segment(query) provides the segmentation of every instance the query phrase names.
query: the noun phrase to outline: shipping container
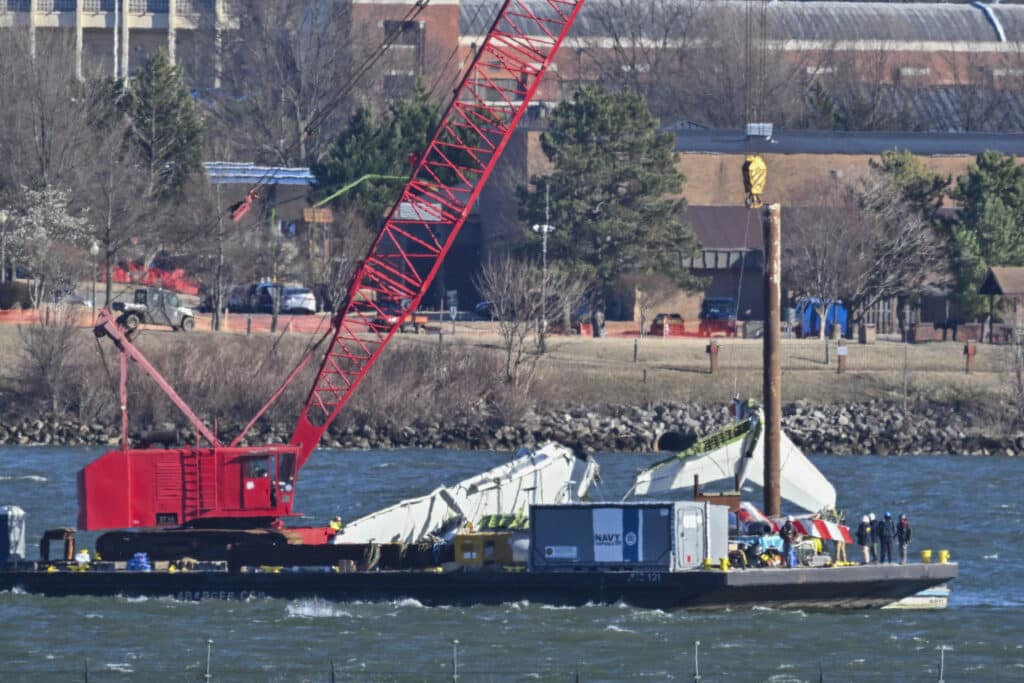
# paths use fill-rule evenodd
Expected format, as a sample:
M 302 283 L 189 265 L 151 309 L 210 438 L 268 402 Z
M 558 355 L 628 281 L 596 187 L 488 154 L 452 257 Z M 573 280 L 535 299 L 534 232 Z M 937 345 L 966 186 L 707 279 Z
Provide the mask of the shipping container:
M 678 571 L 700 566 L 706 558 L 716 563 L 728 553 L 728 507 L 702 502 L 677 501 L 671 502 L 591 503 L 530 506 L 530 571 L 619 570 Z

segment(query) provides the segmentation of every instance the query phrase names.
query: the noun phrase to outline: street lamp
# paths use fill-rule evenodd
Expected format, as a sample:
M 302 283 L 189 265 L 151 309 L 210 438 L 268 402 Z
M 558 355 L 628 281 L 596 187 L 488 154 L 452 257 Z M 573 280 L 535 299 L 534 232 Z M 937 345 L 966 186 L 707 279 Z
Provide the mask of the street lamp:
M 100 249 L 98 242 L 94 239 L 91 243 L 89 248 L 89 252 L 92 258 L 92 278 L 91 285 L 92 289 L 91 296 L 93 319 L 95 322 L 96 314 L 96 291 L 97 269 L 97 259 Z
M 540 353 L 546 353 L 546 265 L 547 235 L 555 230 L 555 226 L 551 225 L 549 213 L 550 208 L 549 203 L 549 185 L 545 185 L 545 222 L 542 224 L 536 224 L 531 227 L 533 231 L 540 234 L 542 239 L 542 272 L 541 295 L 541 318 L 539 326 L 539 332 L 538 345 Z

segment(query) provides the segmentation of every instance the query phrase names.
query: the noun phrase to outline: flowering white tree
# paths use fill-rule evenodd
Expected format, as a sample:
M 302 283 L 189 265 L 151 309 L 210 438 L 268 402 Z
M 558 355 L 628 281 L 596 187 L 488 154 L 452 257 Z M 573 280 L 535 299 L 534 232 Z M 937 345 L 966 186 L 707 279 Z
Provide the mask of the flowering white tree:
M 12 258 L 28 266 L 32 280 L 31 295 L 33 306 L 37 307 L 54 287 L 68 284 L 85 263 L 76 263 L 76 259 L 59 257 L 69 247 L 84 244 L 89 233 L 87 222 L 83 216 L 74 215 L 69 208 L 70 201 L 68 191 L 50 187 L 38 190 L 22 186 L 18 195 L 18 206 L 12 218 L 13 228 L 10 233 L 9 247 Z

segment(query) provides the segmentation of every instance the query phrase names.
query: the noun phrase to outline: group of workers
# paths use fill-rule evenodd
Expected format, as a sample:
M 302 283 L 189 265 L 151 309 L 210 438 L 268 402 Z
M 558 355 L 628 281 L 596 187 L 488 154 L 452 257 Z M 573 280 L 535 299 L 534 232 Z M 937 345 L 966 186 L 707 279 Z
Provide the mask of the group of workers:
M 893 519 L 890 512 L 885 512 L 882 519 L 876 519 L 874 512 L 863 516 L 857 530 L 857 543 L 862 548 L 864 564 L 877 563 L 892 563 L 896 561 L 893 552 L 893 543 L 898 544 L 900 555 L 899 564 L 906 564 L 912 536 L 912 529 L 906 514 L 900 514 L 898 522 Z

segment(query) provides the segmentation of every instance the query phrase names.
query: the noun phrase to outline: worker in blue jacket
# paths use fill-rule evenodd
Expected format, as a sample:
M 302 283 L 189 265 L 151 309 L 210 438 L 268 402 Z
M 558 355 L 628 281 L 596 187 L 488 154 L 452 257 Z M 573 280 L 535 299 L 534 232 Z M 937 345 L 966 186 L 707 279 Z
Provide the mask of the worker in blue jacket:
M 897 528 L 890 512 L 885 512 L 883 520 L 878 524 L 879 546 L 880 550 L 879 559 L 880 563 L 892 563 L 896 560 L 893 555 L 893 543 L 897 536 Z

